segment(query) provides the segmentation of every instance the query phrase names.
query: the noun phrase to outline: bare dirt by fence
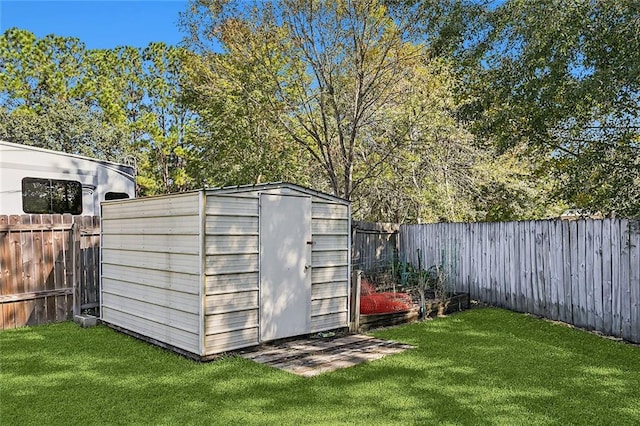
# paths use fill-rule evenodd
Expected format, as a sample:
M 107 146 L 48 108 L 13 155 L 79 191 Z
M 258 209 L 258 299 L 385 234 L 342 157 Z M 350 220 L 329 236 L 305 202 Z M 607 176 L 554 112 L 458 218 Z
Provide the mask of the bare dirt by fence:
M 513 310 L 535 314 L 640 343 L 640 222 L 623 219 L 606 219 L 602 220 L 508 222 L 500 223 L 452 223 L 416 225 L 404 225 L 400 227 L 400 254 L 417 267 L 419 248 L 425 268 L 437 264 L 443 266 L 455 291 L 469 292 L 472 298 Z
M 60 215 L 0 215 L 0 329 L 6 329 L 41 324 L 70 319 L 74 313 L 99 308 L 98 280 L 99 250 L 99 217 Z

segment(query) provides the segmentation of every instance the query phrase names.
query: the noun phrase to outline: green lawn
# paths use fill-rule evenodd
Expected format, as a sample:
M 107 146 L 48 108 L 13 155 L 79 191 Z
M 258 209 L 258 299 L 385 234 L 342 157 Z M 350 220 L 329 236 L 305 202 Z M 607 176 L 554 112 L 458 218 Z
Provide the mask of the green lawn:
M 307 424 L 311 423 L 390 424 L 640 424 L 640 349 L 556 324 L 499 309 L 476 309 L 445 318 L 376 332 L 375 336 L 410 343 L 417 348 L 366 364 L 307 379 L 233 357 L 202 365 L 146 344 L 102 326 L 85 330 L 67 323 L 0 332 L 0 425 L 41 424 L 81 425 L 88 424 Z

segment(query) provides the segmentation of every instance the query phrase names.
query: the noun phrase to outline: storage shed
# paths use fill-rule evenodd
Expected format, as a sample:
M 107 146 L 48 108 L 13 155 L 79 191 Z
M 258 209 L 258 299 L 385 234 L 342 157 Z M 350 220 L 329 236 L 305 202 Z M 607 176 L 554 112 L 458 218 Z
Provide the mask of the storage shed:
M 200 358 L 277 339 L 349 326 L 350 208 L 348 201 L 288 182 L 203 190 L 171 195 L 106 202 L 102 204 L 101 319 L 106 323 L 160 345 Z

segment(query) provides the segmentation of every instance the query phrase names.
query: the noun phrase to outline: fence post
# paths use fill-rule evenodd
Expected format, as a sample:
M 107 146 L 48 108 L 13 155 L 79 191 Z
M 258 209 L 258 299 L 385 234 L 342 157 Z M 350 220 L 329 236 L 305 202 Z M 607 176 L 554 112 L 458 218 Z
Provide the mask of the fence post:
M 71 230 L 72 242 L 72 265 L 73 271 L 72 275 L 73 285 L 73 314 L 74 318 L 81 313 L 81 285 L 80 281 L 81 277 L 81 250 L 80 237 L 81 231 L 76 218 L 74 217 Z
M 351 311 L 350 332 L 358 332 L 360 325 L 360 294 L 362 274 L 362 270 L 353 270 L 352 273 L 351 284 L 352 282 L 351 291 L 351 306 L 350 313 Z

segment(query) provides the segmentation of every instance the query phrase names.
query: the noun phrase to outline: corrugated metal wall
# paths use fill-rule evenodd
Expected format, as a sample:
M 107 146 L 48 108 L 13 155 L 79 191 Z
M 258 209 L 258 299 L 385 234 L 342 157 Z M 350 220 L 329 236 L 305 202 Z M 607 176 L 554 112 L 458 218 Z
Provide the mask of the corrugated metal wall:
M 259 215 L 258 198 L 249 196 L 216 195 L 208 192 L 206 203 L 206 268 L 205 353 L 210 354 L 258 344 L 259 274 L 259 255 L 258 251 L 259 233 Z
M 312 237 L 313 241 L 312 252 L 312 332 L 348 326 L 349 264 L 349 217 L 348 206 L 314 197 L 312 201 Z
M 108 203 L 102 206 L 102 319 L 107 322 L 196 354 L 200 353 L 200 312 L 201 300 L 199 291 L 201 286 L 200 263 L 200 231 L 199 192 Z

